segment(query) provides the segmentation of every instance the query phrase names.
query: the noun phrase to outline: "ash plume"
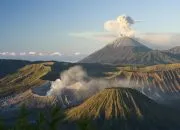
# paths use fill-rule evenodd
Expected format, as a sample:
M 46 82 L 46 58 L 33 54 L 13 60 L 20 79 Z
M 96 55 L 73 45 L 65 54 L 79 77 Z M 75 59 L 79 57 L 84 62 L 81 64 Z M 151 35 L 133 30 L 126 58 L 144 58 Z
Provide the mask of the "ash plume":
M 135 32 L 131 27 L 131 25 L 135 24 L 136 21 L 131 18 L 132 17 L 125 15 L 124 15 L 117 17 L 117 19 L 115 20 L 110 20 L 105 22 L 104 25 L 105 30 L 106 30 L 115 34 L 119 36 L 119 37 L 123 36 L 134 37 L 135 33 Z

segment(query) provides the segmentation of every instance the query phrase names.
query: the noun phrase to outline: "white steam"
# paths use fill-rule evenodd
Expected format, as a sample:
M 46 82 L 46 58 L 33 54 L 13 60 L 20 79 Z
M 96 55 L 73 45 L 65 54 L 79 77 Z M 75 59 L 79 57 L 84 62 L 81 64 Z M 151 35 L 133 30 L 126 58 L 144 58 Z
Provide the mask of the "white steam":
M 65 89 L 67 89 L 72 90 L 77 92 L 78 91 L 88 91 L 88 93 L 94 92 L 98 90 L 98 91 L 102 88 L 104 88 L 108 86 L 108 82 L 106 80 L 102 79 L 91 79 L 83 69 L 81 66 L 74 66 L 65 71 L 61 73 L 60 78 L 61 79 L 56 79 L 56 81 L 52 82 L 51 87 L 51 88 L 47 93 L 47 95 L 50 95 L 61 96 Z
M 66 107 L 77 104 L 87 98 L 102 90 L 106 88 L 115 87 L 130 87 L 129 85 L 129 81 L 125 80 L 119 80 L 117 81 L 113 80 L 109 80 L 102 78 L 90 78 L 81 66 L 74 66 L 65 71 L 61 73 L 60 78 L 53 82 L 52 82 L 50 90 L 47 92 L 47 96 L 53 96 L 51 95 L 58 97 L 58 98 L 62 103 Z
M 135 31 L 131 28 L 131 25 L 135 24 L 135 22 L 130 16 L 122 15 L 123 16 L 119 16 L 116 20 L 110 20 L 104 23 L 104 27 L 106 30 L 116 34 L 116 35 L 120 36 L 124 36 L 133 37 L 135 35 Z

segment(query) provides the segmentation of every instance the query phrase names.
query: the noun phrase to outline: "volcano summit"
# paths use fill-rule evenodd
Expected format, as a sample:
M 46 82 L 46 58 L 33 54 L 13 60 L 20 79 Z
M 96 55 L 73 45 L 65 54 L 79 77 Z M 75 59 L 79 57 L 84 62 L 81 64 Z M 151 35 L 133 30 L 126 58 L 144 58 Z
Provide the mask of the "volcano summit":
M 171 130 L 169 129 L 175 130 L 179 128 L 177 120 L 178 118 L 177 113 L 166 107 L 155 102 L 147 97 L 136 90 L 129 88 L 108 88 L 98 93 L 90 98 L 80 105 L 71 109 L 66 112 L 67 116 L 67 118 L 73 121 L 82 120 L 87 120 L 87 119 L 93 122 L 98 128 L 99 129 L 109 129 L 118 130 L 119 128 L 123 130 L 136 130 L 134 129 L 143 130 Z

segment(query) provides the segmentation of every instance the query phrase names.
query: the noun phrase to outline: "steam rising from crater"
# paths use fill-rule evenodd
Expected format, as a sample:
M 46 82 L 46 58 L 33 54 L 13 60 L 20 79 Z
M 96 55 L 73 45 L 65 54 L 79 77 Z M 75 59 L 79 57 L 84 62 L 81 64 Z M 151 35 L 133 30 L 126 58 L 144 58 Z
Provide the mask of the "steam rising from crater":
M 65 71 L 61 73 L 60 78 L 53 82 L 52 83 L 51 88 L 47 93 L 47 95 L 52 95 L 61 96 L 62 92 L 64 92 L 65 89 L 67 89 L 80 92 L 81 91 L 90 93 L 98 91 L 101 89 L 109 86 L 109 83 L 104 79 L 94 79 L 90 78 L 87 74 L 83 69 L 81 66 L 74 66 Z M 85 96 L 84 93 L 83 95 Z
M 60 78 L 53 82 L 52 82 L 50 90 L 47 93 L 48 96 L 55 95 L 53 96 L 59 97 L 59 99 L 65 98 L 67 97 L 71 99 L 64 99 L 73 102 L 73 105 L 77 102 L 81 101 L 89 97 L 102 90 L 106 88 L 113 87 L 129 87 L 129 81 L 125 80 L 114 81 L 108 80 L 104 78 L 93 78 L 89 77 L 85 70 L 80 66 L 74 66 L 65 71 L 61 73 Z M 69 103 L 68 104 L 69 106 Z

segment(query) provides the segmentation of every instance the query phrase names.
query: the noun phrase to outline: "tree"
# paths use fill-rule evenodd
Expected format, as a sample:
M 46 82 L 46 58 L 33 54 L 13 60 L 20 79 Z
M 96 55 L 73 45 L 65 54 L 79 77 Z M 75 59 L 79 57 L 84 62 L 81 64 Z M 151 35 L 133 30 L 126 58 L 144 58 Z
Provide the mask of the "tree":
M 0 130 L 5 130 L 5 128 L 4 123 L 2 118 L 0 116 Z
M 17 121 L 15 125 L 15 129 L 18 130 L 31 130 L 31 126 L 28 120 L 29 113 L 26 108 L 25 105 L 22 105 L 20 109 L 20 113 L 19 113 Z
M 95 125 L 92 125 L 91 121 L 87 120 L 81 120 L 77 122 L 78 129 L 81 130 L 95 130 L 97 129 L 93 126 Z
M 49 130 L 57 130 L 58 127 L 60 123 L 64 118 L 64 116 L 63 111 L 58 107 L 56 106 L 52 108 L 49 113 L 48 112 L 46 116 L 42 115 L 38 117 L 42 119 L 39 119 L 39 122 L 41 122 L 40 124 L 44 122 L 46 123 L 44 124 L 48 126 L 46 128 Z

